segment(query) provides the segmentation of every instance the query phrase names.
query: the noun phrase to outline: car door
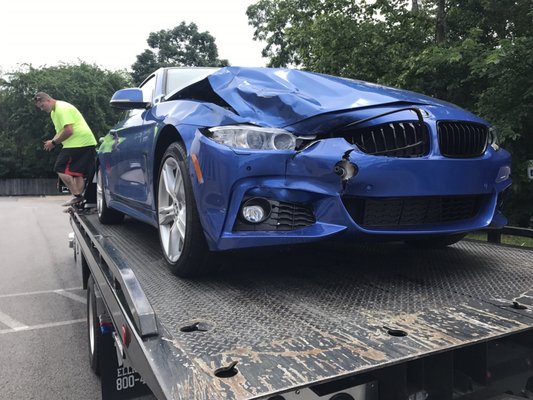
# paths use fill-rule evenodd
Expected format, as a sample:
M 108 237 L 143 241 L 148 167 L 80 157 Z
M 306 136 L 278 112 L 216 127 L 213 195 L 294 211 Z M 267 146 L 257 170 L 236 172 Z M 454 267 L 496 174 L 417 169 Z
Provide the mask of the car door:
M 143 214 L 149 214 L 151 207 L 151 193 L 149 186 L 147 156 L 154 139 L 152 124 L 145 124 L 145 119 L 149 109 L 130 110 L 127 118 L 124 123 L 114 128 L 111 132 L 117 145 L 118 164 L 116 174 L 117 179 L 115 192 L 119 201 Z M 143 92 L 143 100 L 149 103 L 151 108 L 157 76 L 154 74 L 144 81 L 140 87 Z

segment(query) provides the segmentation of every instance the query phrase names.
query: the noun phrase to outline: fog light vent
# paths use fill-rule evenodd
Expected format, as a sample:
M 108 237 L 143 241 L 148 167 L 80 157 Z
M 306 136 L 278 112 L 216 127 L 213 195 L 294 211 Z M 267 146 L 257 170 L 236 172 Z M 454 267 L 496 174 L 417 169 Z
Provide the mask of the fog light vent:
M 234 232 L 245 231 L 289 231 L 304 228 L 313 224 L 316 222 L 312 207 L 305 204 L 279 201 L 275 200 L 268 200 L 265 198 L 254 197 L 244 201 L 241 205 L 233 229 Z M 255 207 L 260 207 L 263 211 L 264 215 L 261 220 L 261 211 Z

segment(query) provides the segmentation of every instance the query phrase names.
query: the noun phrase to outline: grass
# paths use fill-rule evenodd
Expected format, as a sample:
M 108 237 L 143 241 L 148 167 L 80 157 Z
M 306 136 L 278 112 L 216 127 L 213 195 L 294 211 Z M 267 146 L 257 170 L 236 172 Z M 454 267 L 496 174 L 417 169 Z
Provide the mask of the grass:
M 502 235 L 501 239 L 501 243 L 511 245 L 528 248 L 533 248 L 533 238 L 522 237 L 520 236 Z M 476 232 L 476 233 L 467 234 L 466 239 L 482 241 L 487 241 L 487 233 L 480 233 Z

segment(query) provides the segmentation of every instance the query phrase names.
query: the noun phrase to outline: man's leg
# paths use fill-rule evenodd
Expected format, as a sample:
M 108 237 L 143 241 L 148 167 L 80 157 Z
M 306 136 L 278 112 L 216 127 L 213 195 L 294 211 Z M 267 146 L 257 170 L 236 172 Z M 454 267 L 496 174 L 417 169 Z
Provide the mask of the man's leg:
M 84 178 L 80 176 L 76 177 L 62 173 L 58 173 L 58 175 L 73 195 L 81 195 L 83 191 L 84 187 Z
M 83 195 L 85 187 L 85 181 L 84 177 L 90 170 L 94 163 L 95 151 L 95 146 L 87 146 L 89 147 L 77 148 L 63 148 L 58 156 L 54 169 L 60 178 L 65 184 L 74 196 L 71 200 L 67 201 L 62 205 L 67 206 L 79 203 L 84 200 Z
M 70 206 L 83 202 L 84 198 L 82 194 L 85 186 L 84 178 L 80 176 L 73 176 L 66 174 L 57 172 L 61 179 L 69 189 L 73 195 L 73 198 L 69 200 L 62 204 L 64 206 Z
M 84 190 L 85 185 L 85 181 L 83 177 L 79 176 L 75 176 L 77 177 L 72 177 L 73 183 L 73 189 L 75 190 L 75 194 L 78 195 L 82 195 Z

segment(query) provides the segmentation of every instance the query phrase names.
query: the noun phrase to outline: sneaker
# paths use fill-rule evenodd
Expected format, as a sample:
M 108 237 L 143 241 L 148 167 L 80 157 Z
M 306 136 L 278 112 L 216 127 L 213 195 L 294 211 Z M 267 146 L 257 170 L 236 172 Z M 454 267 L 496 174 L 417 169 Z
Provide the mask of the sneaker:
M 69 200 L 62 204 L 62 206 L 66 207 L 69 206 L 82 202 L 84 199 L 85 198 L 81 195 L 75 195 Z

